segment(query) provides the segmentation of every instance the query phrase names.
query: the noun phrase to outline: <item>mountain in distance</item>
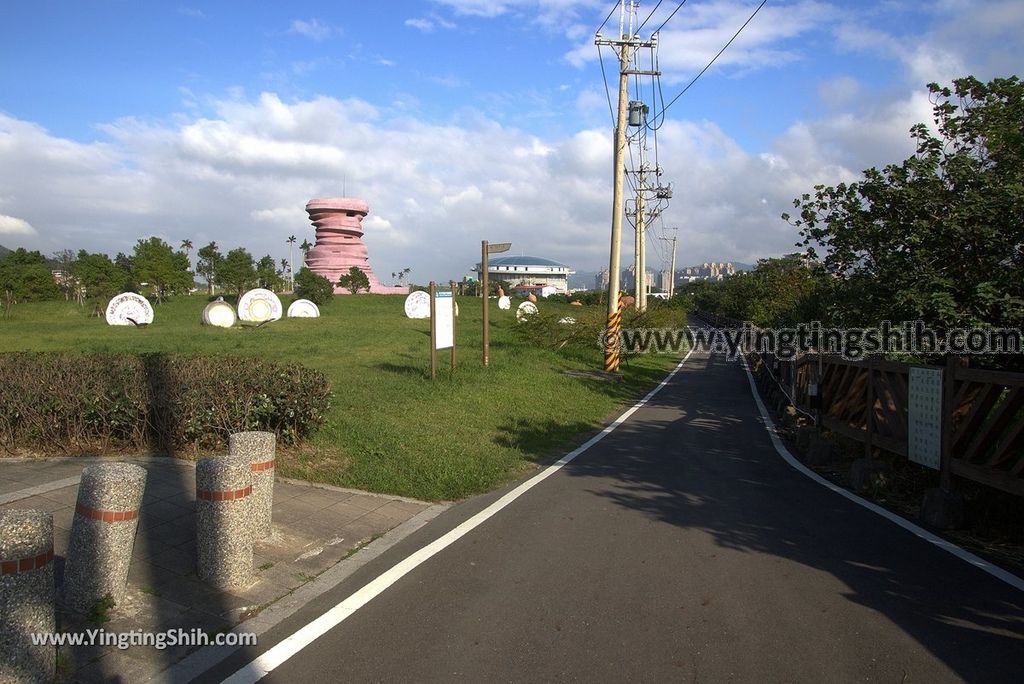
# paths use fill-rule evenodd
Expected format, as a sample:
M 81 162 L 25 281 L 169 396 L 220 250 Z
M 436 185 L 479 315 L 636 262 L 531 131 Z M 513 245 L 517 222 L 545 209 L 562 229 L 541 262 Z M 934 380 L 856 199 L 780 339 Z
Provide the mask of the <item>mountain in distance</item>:
M 6 257 L 5 256 L 9 253 L 13 251 L 13 250 L 7 248 L 1 245 L 0 246 L 0 258 Z

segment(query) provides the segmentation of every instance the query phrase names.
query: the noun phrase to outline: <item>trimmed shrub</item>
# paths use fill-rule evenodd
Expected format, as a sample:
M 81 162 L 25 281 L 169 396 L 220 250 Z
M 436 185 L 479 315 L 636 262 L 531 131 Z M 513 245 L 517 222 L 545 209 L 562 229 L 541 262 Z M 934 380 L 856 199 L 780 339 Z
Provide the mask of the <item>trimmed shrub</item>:
M 252 430 L 273 431 L 283 443 L 293 444 L 308 436 L 323 420 L 332 398 L 329 385 L 321 373 L 295 364 L 283 365 L 252 358 L 191 356 L 158 354 L 44 353 L 0 353 L 0 444 L 9 451 L 25 449 L 46 453 L 102 449 L 151 450 L 163 453 L 223 448 L 232 432 Z

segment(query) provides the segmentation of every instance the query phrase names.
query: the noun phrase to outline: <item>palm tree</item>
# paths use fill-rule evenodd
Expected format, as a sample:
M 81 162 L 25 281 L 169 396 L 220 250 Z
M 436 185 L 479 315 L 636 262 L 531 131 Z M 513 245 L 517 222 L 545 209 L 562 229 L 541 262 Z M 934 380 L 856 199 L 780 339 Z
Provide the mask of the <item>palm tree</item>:
M 181 248 L 185 251 L 187 259 L 189 260 L 189 268 L 191 271 L 191 264 L 189 256 L 190 252 L 193 247 L 192 241 L 188 239 L 184 239 L 181 243 Z
M 290 255 L 289 259 L 291 267 L 290 270 L 290 275 L 291 289 L 294 290 L 294 274 L 293 276 L 294 268 L 293 252 L 294 244 L 297 239 L 295 235 L 291 235 L 287 240 L 290 248 Z
M 300 247 L 303 253 L 303 259 L 304 265 L 308 257 L 308 252 L 314 245 L 307 240 L 304 240 Z

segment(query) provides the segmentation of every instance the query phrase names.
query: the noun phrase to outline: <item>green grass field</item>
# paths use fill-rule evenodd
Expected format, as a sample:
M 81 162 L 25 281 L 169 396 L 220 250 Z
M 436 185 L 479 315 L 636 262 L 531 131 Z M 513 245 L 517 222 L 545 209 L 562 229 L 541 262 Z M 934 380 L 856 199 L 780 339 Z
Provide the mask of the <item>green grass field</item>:
M 461 297 L 457 328 L 457 369 L 449 372 L 449 351 L 440 351 L 438 380 L 429 379 L 429 320 L 409 320 L 403 315 L 403 296 L 339 296 L 321 308 L 320 319 L 284 319 L 258 328 L 210 328 L 199 324 L 206 296 L 179 297 L 155 307 L 155 322 L 147 328 L 110 327 L 74 303 L 58 302 L 15 305 L 10 320 L 0 320 L 0 352 L 31 350 L 159 352 L 260 357 L 278 362 L 298 362 L 325 372 L 335 395 L 326 422 L 310 443 L 278 453 L 280 475 L 430 500 L 456 499 L 496 487 L 532 467 L 535 462 L 568 447 L 605 422 L 618 408 L 650 389 L 676 361 L 665 354 L 631 357 L 623 368 L 623 383 L 566 374 L 566 370 L 599 370 L 603 359 L 597 341 L 569 344 L 559 349 L 517 333 L 513 311 L 502 311 L 491 301 L 491 366 L 484 369 L 481 357 L 481 300 Z M 603 310 L 541 302 L 542 314 L 603 320 Z

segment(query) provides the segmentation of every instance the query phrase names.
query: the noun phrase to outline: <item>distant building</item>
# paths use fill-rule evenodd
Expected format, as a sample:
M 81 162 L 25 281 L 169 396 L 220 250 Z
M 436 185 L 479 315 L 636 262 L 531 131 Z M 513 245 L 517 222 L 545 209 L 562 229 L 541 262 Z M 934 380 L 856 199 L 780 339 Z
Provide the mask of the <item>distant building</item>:
M 488 259 L 488 278 L 492 281 L 502 280 L 508 282 L 518 291 L 533 291 L 544 296 L 555 293 L 569 294 L 568 276 L 576 273 L 571 268 L 554 260 L 531 256 L 502 256 Z M 477 263 L 474 271 L 482 277 L 481 264 Z M 545 288 L 554 288 L 554 291 L 548 290 L 548 294 L 542 294 Z M 523 290 L 520 286 L 527 286 Z
M 623 270 L 620 277 L 620 289 L 627 291 L 632 291 L 636 289 L 636 279 L 634 275 L 634 266 L 630 266 Z M 648 290 L 653 289 L 655 278 L 653 271 L 646 271 L 646 277 L 645 281 Z
M 733 262 L 705 262 L 701 265 L 688 267 L 681 269 L 676 272 L 676 284 L 703 280 L 719 281 L 729 276 L 733 275 L 737 272 Z
M 597 273 L 595 277 L 595 290 L 604 290 L 608 288 L 609 284 L 609 273 L 608 269 L 603 269 Z

